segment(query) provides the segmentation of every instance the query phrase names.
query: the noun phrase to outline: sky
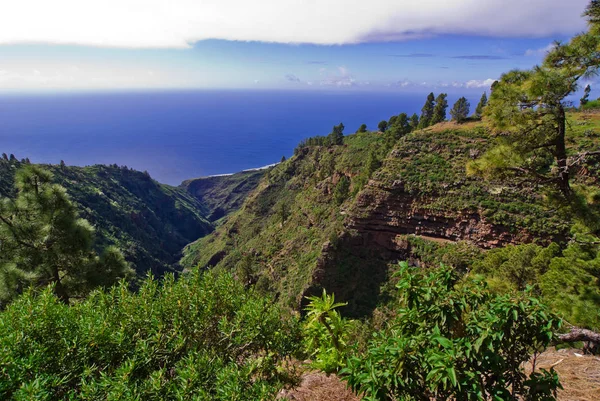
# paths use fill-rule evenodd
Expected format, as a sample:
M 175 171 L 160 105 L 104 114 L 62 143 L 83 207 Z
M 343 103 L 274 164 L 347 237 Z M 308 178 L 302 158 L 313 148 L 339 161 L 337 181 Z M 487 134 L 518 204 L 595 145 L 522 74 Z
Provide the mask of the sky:
M 564 41 L 586 28 L 581 15 L 589 0 L 211 0 L 8 0 L 0 3 L 0 93 L 96 91 L 155 89 L 260 89 L 331 90 L 420 92 L 443 88 L 447 91 L 484 91 L 504 72 L 516 68 L 529 68 L 540 62 L 555 40 Z

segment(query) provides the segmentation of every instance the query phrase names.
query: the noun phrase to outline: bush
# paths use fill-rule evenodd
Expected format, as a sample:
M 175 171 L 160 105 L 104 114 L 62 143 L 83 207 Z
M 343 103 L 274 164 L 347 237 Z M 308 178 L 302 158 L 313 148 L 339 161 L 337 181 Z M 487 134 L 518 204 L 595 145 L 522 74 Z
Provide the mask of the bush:
M 526 293 L 518 296 L 496 296 L 489 292 L 483 283 L 474 281 L 458 284 L 458 278 L 452 270 L 444 267 L 424 274 L 402 262 L 398 275 L 400 303 L 397 315 L 383 330 L 375 333 L 365 355 L 351 357 L 342 373 L 355 392 L 365 394 L 365 400 L 418 400 L 441 399 L 472 400 L 508 400 L 517 397 L 528 400 L 552 400 L 559 385 L 557 374 L 552 370 L 526 376 L 520 365 L 529 359 L 531 353 L 543 350 L 553 340 L 553 332 L 559 328 L 560 320 L 548 312 L 547 308 Z
M 600 257 L 597 244 L 597 237 L 590 236 L 589 245 L 573 242 L 562 252 L 557 244 L 552 244 L 546 247 L 530 244 L 526 244 L 495 249 L 488 251 L 483 259 L 473 264 L 473 272 L 483 274 L 491 288 L 499 292 L 511 292 L 524 289 L 528 286 L 533 286 L 539 293 L 543 301 L 555 312 L 571 324 L 595 330 L 600 328 Z
M 589 101 L 584 105 L 582 105 L 583 110 L 587 110 L 596 109 L 600 108 L 600 98 L 599 100 L 595 100 Z
M 299 338 L 299 327 L 296 318 L 286 316 L 270 299 L 246 290 L 229 275 L 194 273 L 176 282 L 169 275 L 162 284 L 148 278 L 137 294 L 130 293 L 124 284 L 105 292 L 95 292 L 86 300 L 71 307 L 60 302 L 49 289 L 37 296 L 30 292 L 22 296 L 0 314 L 0 399 L 83 400 L 118 399 L 182 400 L 186 399 L 247 400 L 272 399 L 282 384 L 275 366 L 294 351 Z
M 341 317 L 336 308 L 347 305 L 346 303 L 335 303 L 334 296 L 326 294 L 324 289 L 321 297 L 308 297 L 307 299 L 311 301 L 306 308 L 307 314 L 303 329 L 306 350 L 313 359 L 312 366 L 328 373 L 337 371 L 344 366 L 346 355 L 348 348 L 348 335 L 351 322 Z
M 340 205 L 348 198 L 349 194 L 350 184 L 350 180 L 344 175 L 342 175 L 335 188 L 333 194 L 336 205 Z

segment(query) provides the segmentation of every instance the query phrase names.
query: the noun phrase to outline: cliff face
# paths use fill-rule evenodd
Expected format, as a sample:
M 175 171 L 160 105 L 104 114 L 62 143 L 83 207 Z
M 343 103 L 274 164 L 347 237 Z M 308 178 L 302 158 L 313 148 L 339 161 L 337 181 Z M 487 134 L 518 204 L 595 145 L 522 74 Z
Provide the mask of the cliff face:
M 486 249 L 518 243 L 550 241 L 565 235 L 571 220 L 545 205 L 541 189 L 508 182 L 488 182 L 465 175 L 466 163 L 485 150 L 489 140 L 485 130 L 471 127 L 466 129 L 459 128 L 448 131 L 418 131 L 397 139 L 376 132 L 346 136 L 343 146 L 308 146 L 298 149 L 295 156 L 268 171 L 240 208 L 211 234 L 186 247 L 182 264 L 186 268 L 211 266 L 232 271 L 246 283 L 278 294 L 279 301 L 301 311 L 307 295 L 320 295 L 323 289 L 336 294 L 336 299 L 349 303 L 344 312 L 352 316 L 365 316 L 379 304 L 383 286 L 388 285 L 391 267 L 396 260 L 407 260 L 416 265 L 430 262 L 418 258 L 434 253 L 426 246 L 424 251 L 417 236 L 458 249 L 453 253 L 461 259 L 464 245 L 466 254 L 473 248 Z M 343 175 L 351 182 L 345 190 L 341 184 Z
M 405 191 L 402 184 L 397 182 L 395 186 L 386 186 L 376 181 L 371 180 L 366 188 L 357 197 L 346 222 L 346 227 L 351 230 L 355 230 L 361 237 L 363 246 L 379 248 L 389 251 L 393 254 L 405 250 L 406 244 L 398 237 L 410 234 L 421 236 L 434 241 L 443 242 L 466 241 L 485 249 L 532 241 L 533 237 L 526 231 L 515 231 L 506 226 L 489 222 L 477 212 L 467 211 L 456 212 L 452 211 L 438 211 L 425 208 L 419 205 L 423 202 Z
M 261 178 L 267 171 L 267 169 L 261 169 L 241 172 L 229 175 L 211 176 L 192 179 L 184 181 L 179 187 L 182 188 L 208 208 L 206 216 L 211 221 L 215 221 L 239 209 L 250 192 L 256 188 Z

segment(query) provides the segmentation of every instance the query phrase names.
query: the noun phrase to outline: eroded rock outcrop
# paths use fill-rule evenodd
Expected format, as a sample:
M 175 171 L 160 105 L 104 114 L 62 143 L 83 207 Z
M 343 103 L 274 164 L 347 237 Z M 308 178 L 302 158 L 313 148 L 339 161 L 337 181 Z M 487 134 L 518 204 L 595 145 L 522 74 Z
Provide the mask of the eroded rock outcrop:
M 391 254 L 405 253 L 407 244 L 404 236 L 411 234 L 418 235 L 431 240 L 441 242 L 467 241 L 486 249 L 513 244 L 530 242 L 533 238 L 526 231 L 514 232 L 505 226 L 490 223 L 477 212 L 435 211 L 422 206 L 424 202 L 405 191 L 401 182 L 395 182 L 391 187 L 372 180 L 359 195 L 347 214 L 346 227 L 357 234 L 362 240 L 361 246 L 380 249 Z M 360 240 L 354 239 L 355 244 Z

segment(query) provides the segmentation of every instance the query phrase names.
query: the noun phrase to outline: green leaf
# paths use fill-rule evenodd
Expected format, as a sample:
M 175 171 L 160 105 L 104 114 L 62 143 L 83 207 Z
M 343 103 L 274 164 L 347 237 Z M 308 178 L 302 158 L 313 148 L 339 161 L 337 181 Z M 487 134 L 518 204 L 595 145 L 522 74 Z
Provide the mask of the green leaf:
M 456 386 L 457 384 L 457 379 L 455 369 L 452 367 L 448 367 L 447 370 L 448 376 L 453 386 Z

